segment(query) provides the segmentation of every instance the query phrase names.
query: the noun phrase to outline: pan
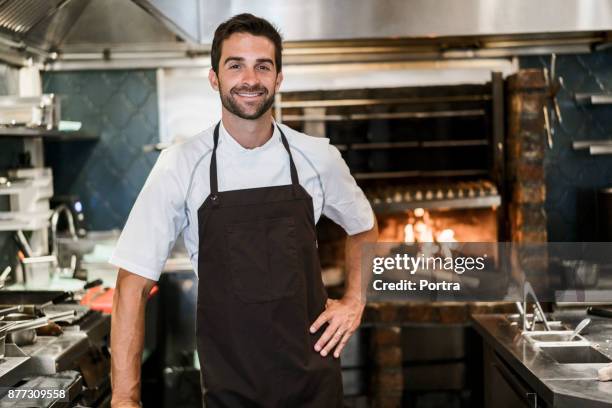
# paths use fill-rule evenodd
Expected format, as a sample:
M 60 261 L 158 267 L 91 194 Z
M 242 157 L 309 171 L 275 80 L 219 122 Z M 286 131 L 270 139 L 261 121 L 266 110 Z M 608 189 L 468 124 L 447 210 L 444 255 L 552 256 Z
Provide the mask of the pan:
M 16 324 L 7 328 L 6 341 L 13 343 L 19 346 L 33 344 L 36 340 L 37 336 L 36 329 L 46 326 L 51 322 L 59 321 L 68 318 L 74 317 L 76 311 L 67 311 L 39 317 L 26 313 L 14 313 L 6 315 L 3 320 L 5 322 L 13 322 Z
M 5 358 L 5 348 L 8 335 L 14 332 L 18 332 L 24 330 L 34 330 L 35 328 L 44 326 L 48 324 L 48 321 L 46 317 L 34 319 L 27 322 L 5 321 L 0 321 L 0 358 Z

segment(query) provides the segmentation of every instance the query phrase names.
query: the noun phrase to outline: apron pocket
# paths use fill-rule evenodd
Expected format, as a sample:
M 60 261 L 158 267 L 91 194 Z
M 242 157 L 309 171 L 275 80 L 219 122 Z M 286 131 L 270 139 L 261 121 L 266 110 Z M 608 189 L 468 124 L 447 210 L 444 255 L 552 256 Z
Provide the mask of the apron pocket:
M 229 224 L 226 228 L 228 246 L 229 266 L 233 290 L 236 295 L 245 302 L 254 303 L 272 301 L 293 296 L 296 292 L 299 277 L 295 222 L 292 216 Z

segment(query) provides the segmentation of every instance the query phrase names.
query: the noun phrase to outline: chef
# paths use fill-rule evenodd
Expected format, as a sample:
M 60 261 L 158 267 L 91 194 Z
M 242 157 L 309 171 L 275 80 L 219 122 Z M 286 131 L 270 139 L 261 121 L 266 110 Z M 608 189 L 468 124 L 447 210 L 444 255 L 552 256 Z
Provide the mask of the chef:
M 238 14 L 220 25 L 215 32 L 211 53 L 210 85 L 221 94 L 222 119 L 212 127 L 182 143 L 163 150 L 134 205 L 110 262 L 119 268 L 114 299 L 111 332 L 113 407 L 138 407 L 140 399 L 140 357 L 143 349 L 144 313 L 147 295 L 159 276 L 178 235 L 182 233 L 189 256 L 198 275 L 197 346 L 201 367 L 203 400 L 206 407 L 342 407 L 341 351 L 360 323 L 365 303 L 361 295 L 360 257 L 363 244 L 376 241 L 377 228 L 372 209 L 340 155 L 327 139 L 309 136 L 274 121 L 270 109 L 282 82 L 281 35 L 268 21 L 249 14 Z M 315 225 L 322 213 L 346 230 L 346 290 L 342 299 L 330 300 L 322 283 Z

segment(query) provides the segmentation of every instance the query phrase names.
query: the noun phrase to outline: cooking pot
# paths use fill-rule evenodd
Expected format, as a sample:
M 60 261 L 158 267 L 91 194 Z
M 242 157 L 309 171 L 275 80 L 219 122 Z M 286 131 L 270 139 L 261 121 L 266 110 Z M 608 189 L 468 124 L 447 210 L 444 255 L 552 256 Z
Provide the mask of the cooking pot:
M 0 358 L 4 358 L 5 352 L 5 345 L 9 335 L 14 334 L 18 332 L 31 330 L 34 331 L 34 337 L 36 333 L 35 329 L 39 327 L 45 326 L 48 324 L 48 320 L 45 316 L 40 318 L 33 319 L 26 321 L 0 321 Z M 24 336 L 24 340 L 29 340 L 31 336 L 29 334 L 28 336 Z
M 72 317 L 75 315 L 75 311 L 67 311 L 39 317 L 37 317 L 28 313 L 12 313 L 8 314 L 3 317 L 3 322 L 13 322 L 17 324 L 8 327 L 6 337 L 6 341 L 13 343 L 19 346 L 33 344 L 37 339 L 36 329 L 42 327 L 46 326 L 50 323 Z

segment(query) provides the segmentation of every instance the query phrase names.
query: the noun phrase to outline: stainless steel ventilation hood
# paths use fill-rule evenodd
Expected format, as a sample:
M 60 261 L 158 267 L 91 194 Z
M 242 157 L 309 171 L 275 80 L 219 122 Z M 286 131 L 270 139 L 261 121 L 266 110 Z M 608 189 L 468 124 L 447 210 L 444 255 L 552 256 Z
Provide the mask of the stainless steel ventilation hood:
M 200 44 L 210 44 L 216 26 L 236 13 L 247 12 L 268 18 L 280 28 L 286 41 L 306 41 L 387 38 L 419 38 L 521 34 L 600 31 L 612 30 L 612 1 L 608 0 L 389 0 L 283 0 L 133 0 L 181 34 Z
M 66 53 L 75 52 L 84 54 L 93 53 L 97 55 L 108 54 L 109 50 L 126 49 L 145 50 L 149 47 L 156 50 L 175 49 L 184 42 L 179 38 L 160 21 L 130 0 L 0 0 L 0 57 L 18 65 L 20 56 L 23 63 L 27 57 L 35 57 L 39 60 L 52 60 Z
M 333 61 L 339 58 L 367 59 L 373 56 L 380 60 L 390 57 L 454 58 L 499 56 L 502 49 L 508 55 L 530 53 L 569 52 L 588 51 L 594 46 L 604 46 L 612 41 L 612 0 L 333 0 L 259 0 L 255 2 L 250 0 L 0 0 L 0 58 L 19 64 L 26 56 L 48 61 L 135 59 L 144 55 L 151 59 L 178 58 L 188 59 L 207 54 L 215 26 L 235 14 L 247 11 L 266 18 L 278 26 L 284 36 L 288 60 L 305 63 Z

